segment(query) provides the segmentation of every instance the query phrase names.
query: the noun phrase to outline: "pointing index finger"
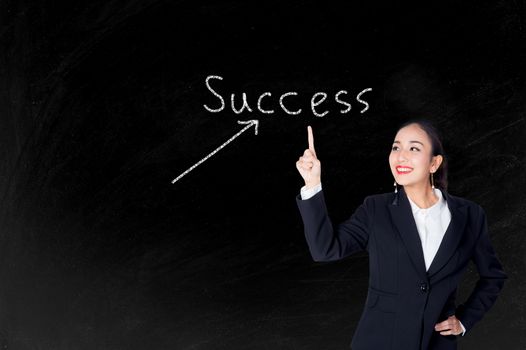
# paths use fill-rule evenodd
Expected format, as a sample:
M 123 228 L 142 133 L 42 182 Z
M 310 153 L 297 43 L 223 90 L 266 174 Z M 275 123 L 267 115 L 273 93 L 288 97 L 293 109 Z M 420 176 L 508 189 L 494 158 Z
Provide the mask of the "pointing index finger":
M 309 150 L 314 153 L 315 157 L 316 155 L 316 153 L 314 147 L 314 139 L 313 135 L 312 128 L 311 126 L 308 126 L 308 138 Z

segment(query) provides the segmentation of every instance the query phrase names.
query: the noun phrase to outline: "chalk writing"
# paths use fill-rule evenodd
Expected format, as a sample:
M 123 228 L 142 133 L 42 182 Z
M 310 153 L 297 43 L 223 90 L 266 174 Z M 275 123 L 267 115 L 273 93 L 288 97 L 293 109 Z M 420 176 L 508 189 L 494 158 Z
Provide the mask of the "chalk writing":
M 315 92 L 310 99 L 310 107 L 313 115 L 317 117 L 323 117 L 331 113 L 326 107 L 322 109 L 322 105 L 330 95 L 325 92 Z M 205 104 L 203 105 L 206 110 L 212 113 L 217 113 L 222 112 L 226 107 L 224 96 L 211 86 L 211 79 L 223 80 L 223 77 L 216 75 L 209 75 L 205 80 L 206 87 L 219 102 L 219 106 L 215 109 Z M 237 107 L 239 100 L 236 101 L 236 93 L 230 93 L 230 108 L 235 114 L 248 113 L 254 112 L 254 109 L 250 107 L 249 100 L 246 93 L 242 91 L 241 96 L 241 106 Z M 279 94 L 279 105 L 284 112 L 289 115 L 298 115 L 302 113 L 302 108 L 292 109 L 286 106 L 286 102 L 295 98 L 299 98 L 298 92 L 292 91 Z M 272 103 L 272 93 L 267 91 L 260 94 L 257 98 L 257 111 L 263 114 L 274 114 L 276 110 L 268 108 Z M 334 96 L 334 101 L 345 108 L 339 110 L 339 114 L 344 114 L 349 113 L 352 109 L 351 101 L 344 99 L 349 94 L 347 90 L 340 90 Z M 368 92 L 372 91 L 372 88 L 365 88 L 358 93 L 355 98 L 356 103 L 363 105 L 359 113 L 362 114 L 369 110 L 369 103 L 365 100 L 363 95 Z M 261 105 L 265 99 L 266 109 Z

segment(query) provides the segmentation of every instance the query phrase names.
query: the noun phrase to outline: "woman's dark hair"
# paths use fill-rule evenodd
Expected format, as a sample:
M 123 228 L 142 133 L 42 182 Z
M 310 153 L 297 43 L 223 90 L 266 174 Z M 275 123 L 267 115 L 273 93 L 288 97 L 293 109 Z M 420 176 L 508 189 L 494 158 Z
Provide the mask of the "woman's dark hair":
M 442 143 L 442 138 L 440 133 L 430 121 L 426 119 L 415 118 L 407 121 L 400 125 L 397 132 L 401 129 L 411 124 L 417 124 L 421 129 L 425 131 L 429 138 L 431 142 L 431 157 L 439 155 L 442 155 L 443 160 L 440 166 L 437 170 L 433 175 L 434 186 L 447 191 L 448 182 L 447 181 L 447 166 L 448 164 L 447 159 Z M 429 178 L 431 184 L 431 175 Z

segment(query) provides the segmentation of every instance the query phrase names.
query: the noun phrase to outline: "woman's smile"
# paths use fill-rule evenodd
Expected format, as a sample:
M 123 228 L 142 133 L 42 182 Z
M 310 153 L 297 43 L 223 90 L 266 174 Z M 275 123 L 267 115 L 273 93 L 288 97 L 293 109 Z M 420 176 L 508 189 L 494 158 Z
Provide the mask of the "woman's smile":
M 413 169 L 414 168 L 403 166 L 397 166 L 396 169 L 398 174 L 405 174 L 410 173 Z

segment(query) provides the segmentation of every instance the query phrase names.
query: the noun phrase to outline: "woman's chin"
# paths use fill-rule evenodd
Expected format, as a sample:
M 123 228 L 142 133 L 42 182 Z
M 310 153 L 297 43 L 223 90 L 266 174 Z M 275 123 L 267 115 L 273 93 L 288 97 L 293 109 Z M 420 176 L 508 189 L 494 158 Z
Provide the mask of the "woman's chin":
M 402 180 L 397 181 L 397 184 L 401 186 L 408 187 L 410 187 L 413 183 L 414 185 L 414 182 L 405 180 L 406 179 L 402 179 Z

